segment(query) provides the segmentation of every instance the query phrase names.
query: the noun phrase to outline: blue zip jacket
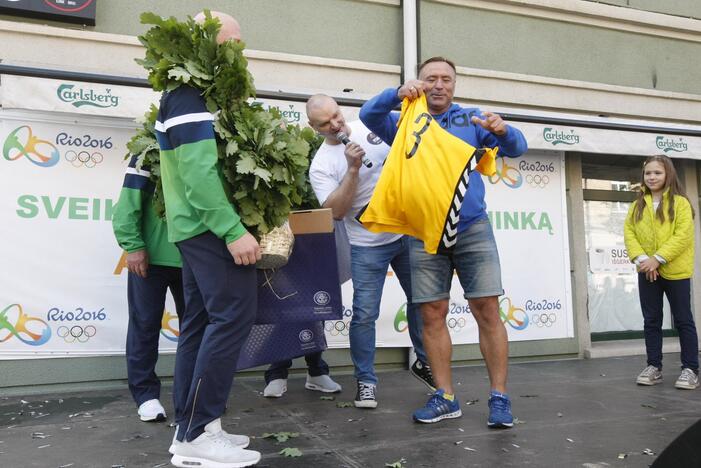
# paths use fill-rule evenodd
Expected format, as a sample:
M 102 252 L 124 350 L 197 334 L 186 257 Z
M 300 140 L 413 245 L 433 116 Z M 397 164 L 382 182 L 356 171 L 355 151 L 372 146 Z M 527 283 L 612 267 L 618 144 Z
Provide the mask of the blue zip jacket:
M 471 116 L 481 117 L 481 111 L 477 108 L 463 108 L 453 103 L 449 110 L 444 113 L 432 115 L 445 130 L 476 148 L 499 146 L 499 156 L 516 157 L 520 156 L 527 151 L 528 147 L 524 135 L 517 129 L 507 125 L 507 133 L 502 136 L 498 136 L 471 122 Z M 397 88 L 388 88 L 378 95 L 366 102 L 360 110 L 360 120 L 374 133 L 390 146 L 393 142 L 397 132 L 398 112 L 392 112 L 401 102 L 397 95 Z M 487 218 L 485 198 L 485 187 L 481 176 L 476 170 L 471 173 L 467 192 L 461 206 L 458 232 L 462 232 L 476 221 Z

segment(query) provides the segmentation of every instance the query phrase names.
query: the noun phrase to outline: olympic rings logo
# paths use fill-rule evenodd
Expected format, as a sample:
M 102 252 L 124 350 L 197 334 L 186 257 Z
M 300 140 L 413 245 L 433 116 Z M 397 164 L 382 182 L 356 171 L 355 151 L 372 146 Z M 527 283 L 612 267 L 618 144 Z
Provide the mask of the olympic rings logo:
M 508 165 L 506 157 L 497 157 L 496 161 L 497 163 L 496 173 L 488 177 L 489 183 L 496 184 L 501 180 L 508 187 L 512 189 L 517 189 L 523 184 L 523 177 L 518 169 L 514 166 Z
M 179 323 L 177 315 L 173 314 L 166 310 L 164 310 L 161 323 L 161 328 L 160 332 L 163 337 L 173 342 L 177 342 L 180 334 L 179 329 Z M 174 325 L 171 323 L 174 322 Z
M 499 312 L 502 322 L 517 330 L 523 330 L 529 325 L 529 318 L 527 313 L 522 308 L 518 308 L 513 305 L 511 299 L 506 296 L 499 301 Z
M 546 175 L 542 175 L 538 174 L 532 175 L 528 174 L 526 177 L 526 182 L 533 187 L 538 188 L 544 188 L 549 182 L 549 177 Z
M 24 125 L 17 128 L 10 133 L 4 143 L 3 148 L 3 155 L 6 160 L 13 161 L 25 156 L 32 163 L 41 167 L 51 167 L 57 164 L 60 159 L 60 153 L 56 146 L 49 141 L 40 139 L 34 136 L 32 129 L 28 125 Z
M 330 333 L 331 336 L 348 336 L 350 328 L 350 321 L 337 320 L 339 321 L 327 321 L 325 324 L 325 330 Z
M 467 325 L 467 320 L 463 317 L 456 318 L 452 317 L 446 320 L 448 328 L 449 326 L 449 331 L 455 332 L 459 332 L 461 330 Z
M 27 315 L 20 304 L 11 304 L 0 312 L 0 334 L 5 330 L 8 332 L 5 336 L 0 335 L 0 342 L 5 342 L 14 336 L 25 344 L 32 346 L 40 346 L 46 343 L 51 337 L 51 328 L 48 323 L 41 319 Z M 13 308 L 17 308 L 17 314 L 13 324 L 8 315 Z M 29 323 L 38 323 L 41 330 L 38 334 L 34 329 L 37 327 L 29 327 Z
M 326 331 L 332 336 L 348 336 L 350 328 L 350 323 L 352 319 L 353 313 L 352 309 L 348 308 L 344 308 L 343 315 L 344 319 L 335 321 L 326 321 L 324 326 Z
M 533 314 L 531 317 L 531 321 L 539 327 L 552 327 L 555 323 L 557 318 L 555 313 L 546 314 L 545 312 L 540 314 Z
M 77 152 L 70 150 L 64 154 L 64 158 L 69 162 L 75 167 L 79 167 L 83 166 L 87 168 L 92 168 L 103 161 L 104 158 L 102 154 L 98 152 L 92 153 L 92 154 L 87 151 L 81 151 Z
M 96 334 L 96 326 L 90 325 L 83 327 L 78 325 L 74 325 L 70 327 L 64 326 L 60 326 L 55 333 L 61 338 L 63 338 L 66 343 L 72 343 L 74 342 L 85 343 Z

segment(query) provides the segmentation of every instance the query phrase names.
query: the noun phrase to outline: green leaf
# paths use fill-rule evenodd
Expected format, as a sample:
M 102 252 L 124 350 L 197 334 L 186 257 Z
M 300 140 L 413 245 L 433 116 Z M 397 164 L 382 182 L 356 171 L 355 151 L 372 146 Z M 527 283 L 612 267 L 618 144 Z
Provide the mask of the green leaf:
M 290 447 L 282 449 L 279 453 L 279 454 L 284 456 L 287 457 L 301 457 L 302 453 L 299 449 L 291 447 Z
M 336 407 L 341 408 L 349 408 L 354 406 L 352 402 L 337 402 L 336 405 Z
M 257 169 L 257 165 L 255 159 L 250 155 L 242 155 L 236 163 L 236 169 L 239 174 L 248 174 L 253 173 Z
M 321 400 L 328 401 L 332 401 L 336 398 L 332 396 L 320 396 L 319 399 Z
M 285 442 L 291 438 L 295 438 L 299 436 L 299 432 L 286 432 L 282 432 L 268 433 L 264 433 L 261 438 L 275 438 L 279 442 Z
M 181 67 L 175 67 L 168 72 L 168 77 L 184 83 L 188 83 L 190 81 L 191 75 L 188 71 Z

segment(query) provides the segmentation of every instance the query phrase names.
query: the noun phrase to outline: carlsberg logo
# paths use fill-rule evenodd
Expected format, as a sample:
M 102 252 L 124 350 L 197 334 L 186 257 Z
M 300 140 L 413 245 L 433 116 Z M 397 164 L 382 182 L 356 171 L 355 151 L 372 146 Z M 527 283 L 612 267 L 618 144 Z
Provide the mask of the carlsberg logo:
M 85 89 L 81 88 L 75 89 L 75 85 L 69 84 L 61 84 L 57 90 L 57 95 L 60 100 L 64 102 L 69 103 L 76 107 L 79 107 L 87 105 L 101 108 L 118 107 L 120 97 L 111 94 L 111 89 L 107 88 L 104 93 L 99 93 L 91 89 Z
M 673 140 L 672 138 L 662 136 L 658 136 L 656 139 L 656 147 L 666 152 L 671 152 L 669 151 L 680 152 L 684 152 L 688 150 L 688 146 L 686 142 L 685 143 L 681 137 L 677 140 Z
M 543 133 L 544 140 L 555 145 L 561 144 L 570 145 L 578 144 L 580 141 L 580 136 L 576 134 L 573 128 L 568 134 L 564 131 L 553 130 L 552 128 L 544 128 Z

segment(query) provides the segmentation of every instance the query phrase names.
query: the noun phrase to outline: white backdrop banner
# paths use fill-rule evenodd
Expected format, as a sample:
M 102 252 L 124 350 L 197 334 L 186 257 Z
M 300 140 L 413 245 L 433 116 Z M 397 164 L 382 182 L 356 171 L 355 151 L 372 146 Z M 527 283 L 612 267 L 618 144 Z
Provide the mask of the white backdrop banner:
M 0 221 L 3 227 L 3 241 L 0 246 L 0 256 L 7 266 L 0 288 L 0 358 L 42 356 L 119 354 L 124 352 L 128 317 L 126 297 L 126 269 L 120 262 L 122 252 L 115 242 L 111 227 L 112 212 L 118 198 L 125 169 L 126 143 L 134 132 L 121 121 L 109 126 L 91 126 L 87 121 L 69 120 L 50 122 L 14 115 L 11 119 L 0 113 L 0 140 L 2 144 L 0 198 Z M 169 315 L 175 316 L 173 302 L 169 297 L 161 339 L 161 350 L 174 350 L 177 324 Z
M 57 356 L 123 354 L 128 320 L 126 296 L 126 269 L 111 230 L 111 214 L 117 201 L 125 167 L 126 143 L 134 131 L 131 123 L 123 119 L 97 119 L 93 117 L 64 117 L 33 112 L 1 111 L 0 116 L 0 142 L 2 146 L 0 185 L 0 219 L 4 235 L 0 255 L 6 266 L 0 288 L 0 359 Z M 499 245 L 505 294 L 500 300 L 500 310 L 511 340 L 530 340 L 573 337 L 573 330 L 564 185 L 564 153 L 532 151 L 520 159 L 498 159 L 498 174 L 486 181 L 489 216 Z M 381 347 L 409 346 L 404 295 L 391 270 L 387 277 L 377 329 L 377 345 Z M 477 329 L 456 277 L 454 278 L 447 322 L 455 343 L 477 343 Z M 325 323 L 330 347 L 348 347 L 348 327 L 352 313 L 352 282 L 343 283 L 344 320 Z M 178 326 L 171 297 L 166 306 L 161 335 L 161 352 L 171 352 L 175 349 Z M 303 108 L 266 100 L 265 104 L 288 110 L 290 123 L 304 123 Z
M 502 278 L 505 294 L 499 301 L 500 313 L 511 341 L 569 338 L 574 336 L 571 290 L 564 170 L 564 153 L 531 151 L 522 157 L 514 159 L 497 158 L 497 175 L 485 179 L 488 212 L 500 253 Z M 384 286 L 380 316 L 377 322 L 377 347 L 411 346 L 406 319 L 406 299 L 395 275 L 390 270 Z M 447 323 L 454 344 L 478 343 L 478 330 L 456 275 L 452 284 Z M 327 339 L 330 347 L 348 347 L 349 324 L 352 317 L 352 280 L 343 284 L 344 319 L 326 323 Z

